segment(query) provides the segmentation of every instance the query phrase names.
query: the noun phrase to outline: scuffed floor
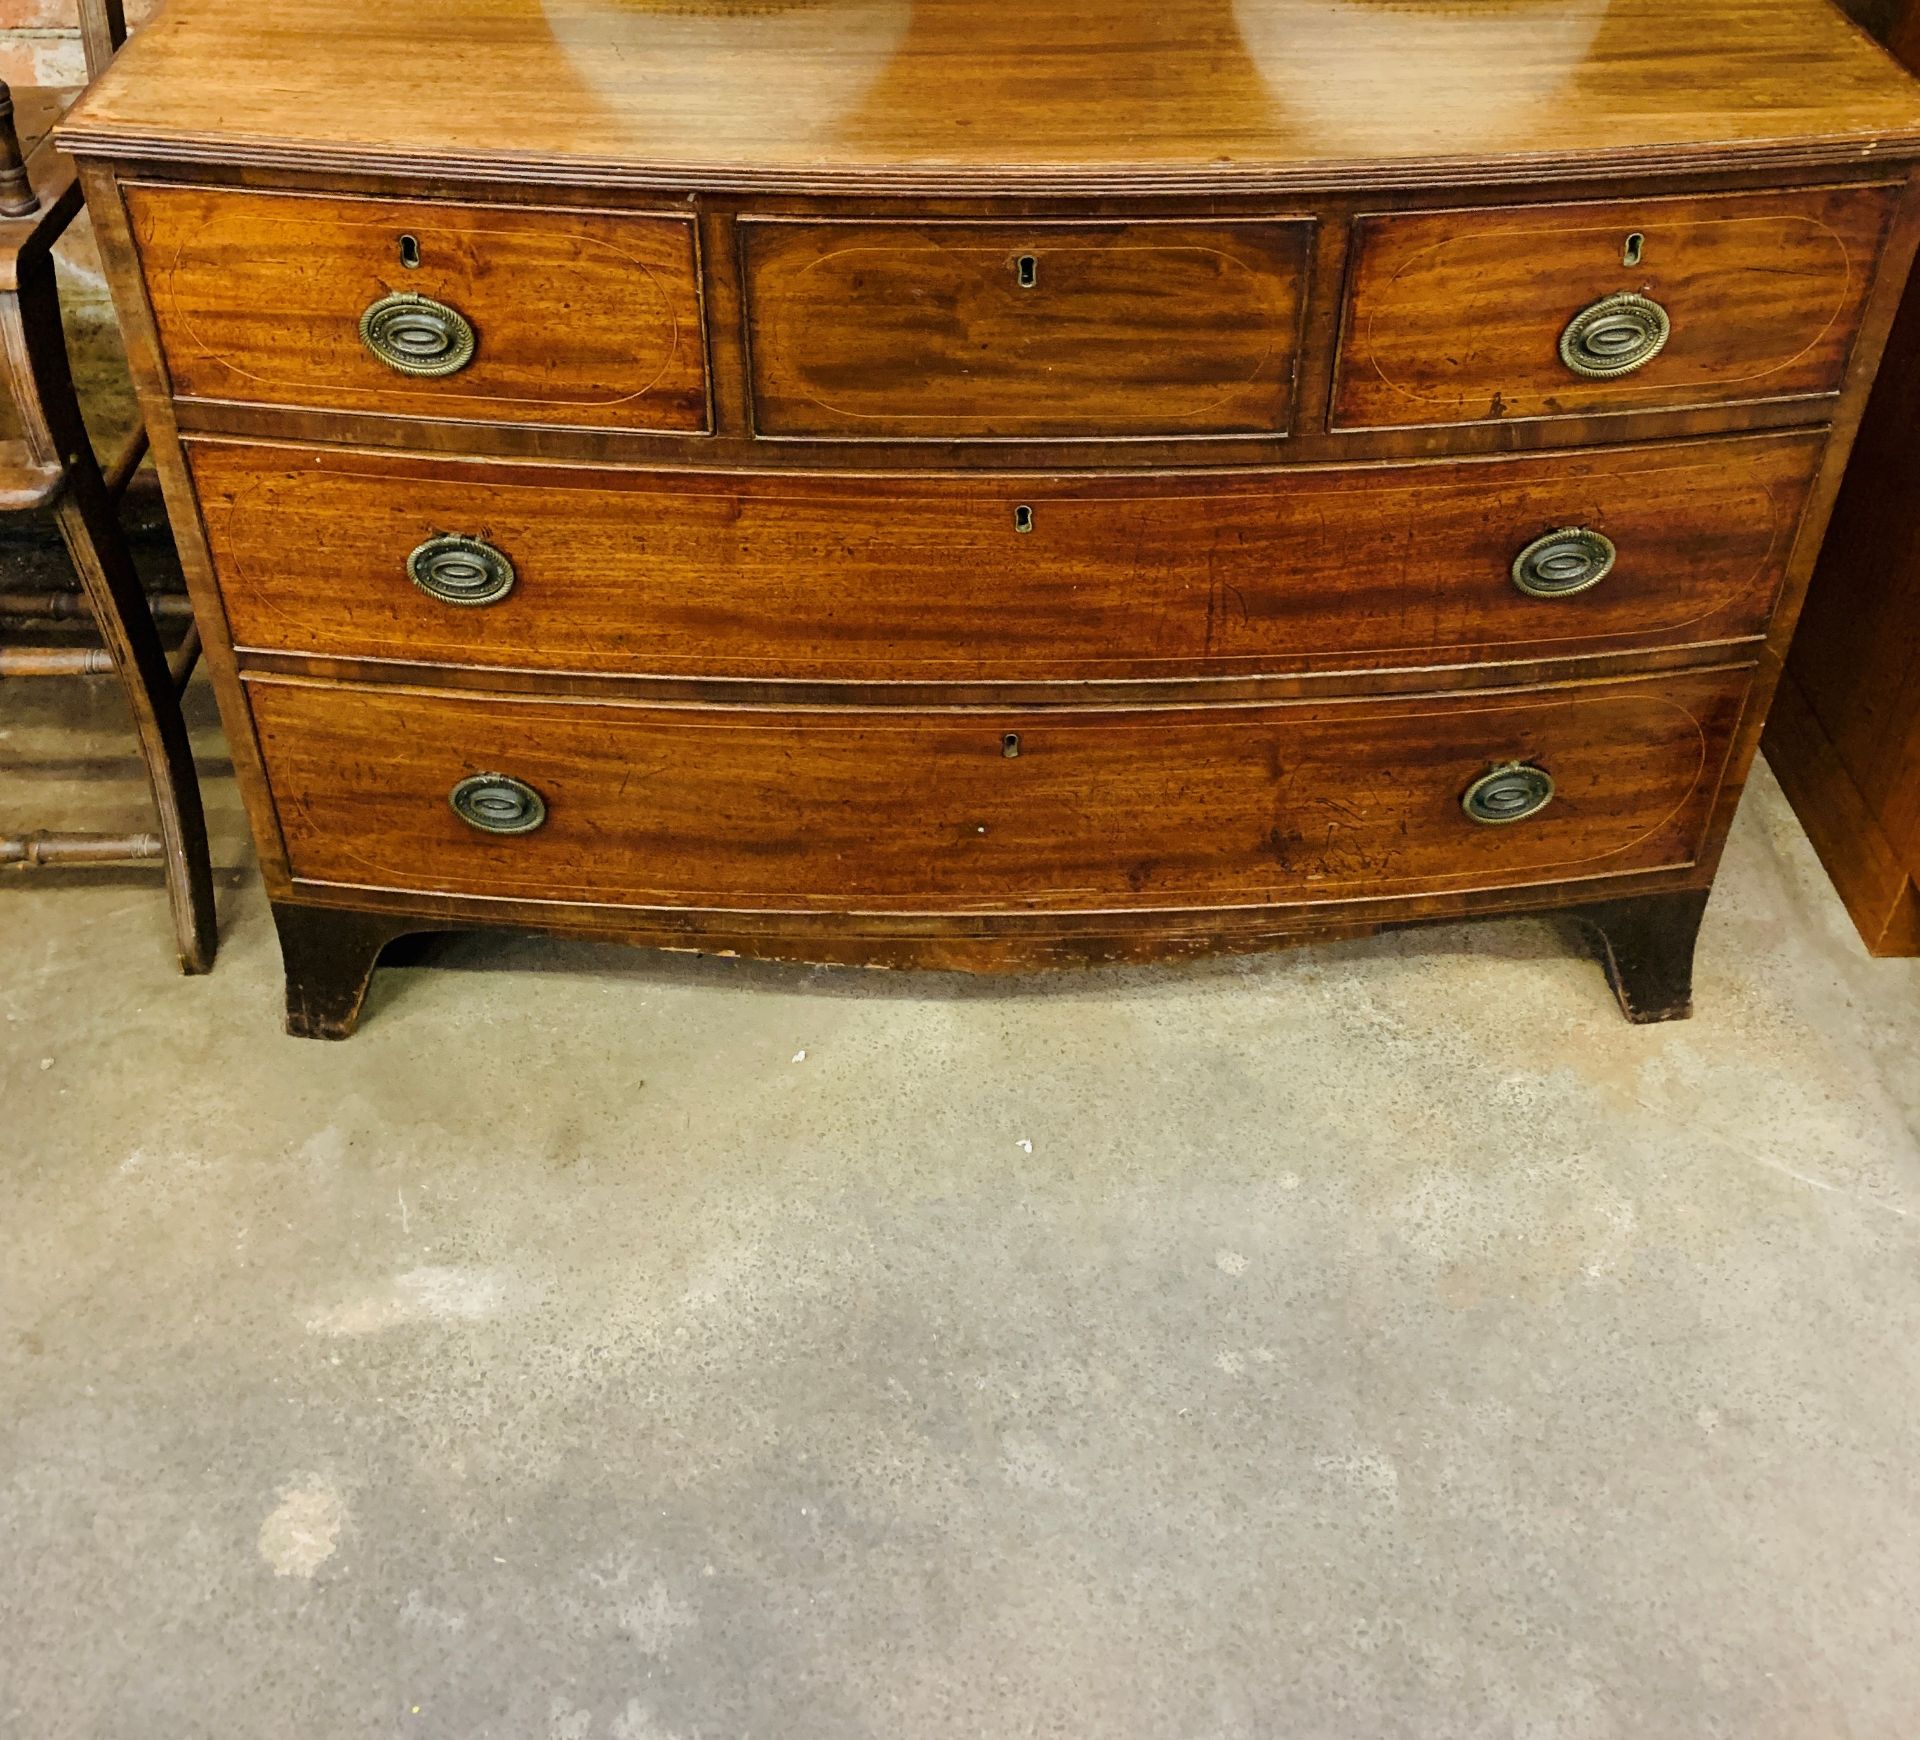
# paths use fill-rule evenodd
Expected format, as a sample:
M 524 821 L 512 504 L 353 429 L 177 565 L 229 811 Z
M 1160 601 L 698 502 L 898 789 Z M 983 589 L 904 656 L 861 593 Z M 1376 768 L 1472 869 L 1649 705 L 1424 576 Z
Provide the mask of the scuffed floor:
M 1920 962 L 1869 962 L 1769 777 L 1745 805 L 1703 940 L 1694 1022 L 1638 1031 L 1617 1019 L 1598 970 L 1549 922 L 1455 928 L 1178 971 L 1114 971 L 1017 983 L 785 970 L 539 940 L 459 939 L 420 967 L 382 971 L 361 1037 L 336 1047 L 280 1037 L 271 924 L 250 871 L 222 885 L 225 948 L 211 979 L 173 974 L 160 891 L 147 876 L 0 880 L 0 1732 L 10 1737 L 413 1736 L 550 1740 L 1210 1740 L 1459 1736 L 1907 1740 L 1920 1712 Z M 0 722 L 0 806 L 47 824 L 137 825 L 141 793 L 108 690 L 83 716 L 10 692 Z M 217 733 L 196 691 L 222 865 L 249 863 Z

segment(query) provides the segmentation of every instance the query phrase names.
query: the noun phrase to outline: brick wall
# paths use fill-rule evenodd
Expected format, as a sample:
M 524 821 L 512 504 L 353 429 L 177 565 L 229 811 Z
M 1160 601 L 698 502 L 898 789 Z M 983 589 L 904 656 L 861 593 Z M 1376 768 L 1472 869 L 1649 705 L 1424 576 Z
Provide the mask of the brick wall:
M 84 62 L 78 36 L 76 0 L 0 0 L 0 77 L 11 83 L 77 85 L 85 81 Z M 133 26 L 158 9 L 159 0 L 127 0 L 127 16 Z

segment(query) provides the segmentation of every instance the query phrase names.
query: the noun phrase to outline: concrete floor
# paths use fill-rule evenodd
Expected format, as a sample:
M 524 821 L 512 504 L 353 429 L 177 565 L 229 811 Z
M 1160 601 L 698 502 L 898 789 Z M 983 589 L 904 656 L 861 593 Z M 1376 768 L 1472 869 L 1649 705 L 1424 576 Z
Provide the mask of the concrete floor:
M 191 982 L 172 973 L 161 893 L 144 875 L 0 881 L 0 1732 L 10 1737 L 403 1736 L 642 1740 L 1601 1736 L 1898 1737 L 1920 1730 L 1920 963 L 1870 963 L 1768 777 L 1745 805 L 1703 939 L 1695 1021 L 1633 1030 L 1555 924 L 1468 926 L 1178 971 L 1112 971 L 1016 984 L 787 970 L 536 940 L 457 940 L 426 965 L 381 973 L 361 1037 L 336 1047 L 279 1035 L 275 949 L 205 694 L 196 689 L 228 926 L 218 971 Z M 0 813 L 124 827 L 143 812 L 111 691 L 14 687 L 0 716 Z

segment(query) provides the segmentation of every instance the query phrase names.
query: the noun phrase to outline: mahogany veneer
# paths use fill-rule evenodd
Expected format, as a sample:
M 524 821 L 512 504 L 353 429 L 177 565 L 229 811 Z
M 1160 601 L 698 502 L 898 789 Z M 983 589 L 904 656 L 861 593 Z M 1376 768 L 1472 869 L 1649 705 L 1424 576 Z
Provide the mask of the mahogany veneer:
M 1098 7 L 1007 8 L 982 0 L 691 8 L 642 0 L 176 1 L 69 122 L 131 343 L 282 937 L 293 1032 L 351 1032 L 379 948 L 405 931 L 503 923 L 819 961 L 1005 969 L 1245 948 L 1470 914 L 1563 909 L 1588 927 L 1631 1019 L 1686 1014 L 1696 928 L 1919 229 L 1920 90 L 1821 0 L 1430 1 L 1337 9 L 1285 0 L 1122 0 Z
M 1766 754 L 1871 954 L 1920 957 L 1920 445 L 1915 438 L 1915 408 L 1920 396 L 1920 294 L 1910 282 L 1873 391 L 1765 739 Z M 1907 66 L 1920 66 L 1920 5 L 1903 0 L 1889 8 L 1889 41 Z

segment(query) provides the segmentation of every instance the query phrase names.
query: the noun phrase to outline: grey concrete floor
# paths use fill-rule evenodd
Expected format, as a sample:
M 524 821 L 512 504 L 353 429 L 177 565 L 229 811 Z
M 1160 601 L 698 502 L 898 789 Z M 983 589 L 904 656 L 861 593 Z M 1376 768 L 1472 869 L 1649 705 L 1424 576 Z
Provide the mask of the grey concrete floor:
M 1912 1737 L 1920 1721 L 1920 964 L 1868 961 L 1770 778 L 1749 796 L 1703 939 L 1694 1022 L 1634 1030 L 1554 923 L 1451 928 L 1176 971 L 1117 970 L 1015 983 L 787 970 L 530 939 L 461 939 L 426 965 L 381 973 L 362 1035 L 337 1047 L 279 1035 L 275 948 L 209 707 L 195 694 L 222 866 L 225 948 L 210 979 L 172 973 L 161 893 L 145 876 L 0 880 L 0 1724 L 7 1737 L 388 1736 L 651 1740 L 1383 1736 Z M 0 810 L 55 823 L 135 824 L 142 792 L 109 688 L 0 696 Z

